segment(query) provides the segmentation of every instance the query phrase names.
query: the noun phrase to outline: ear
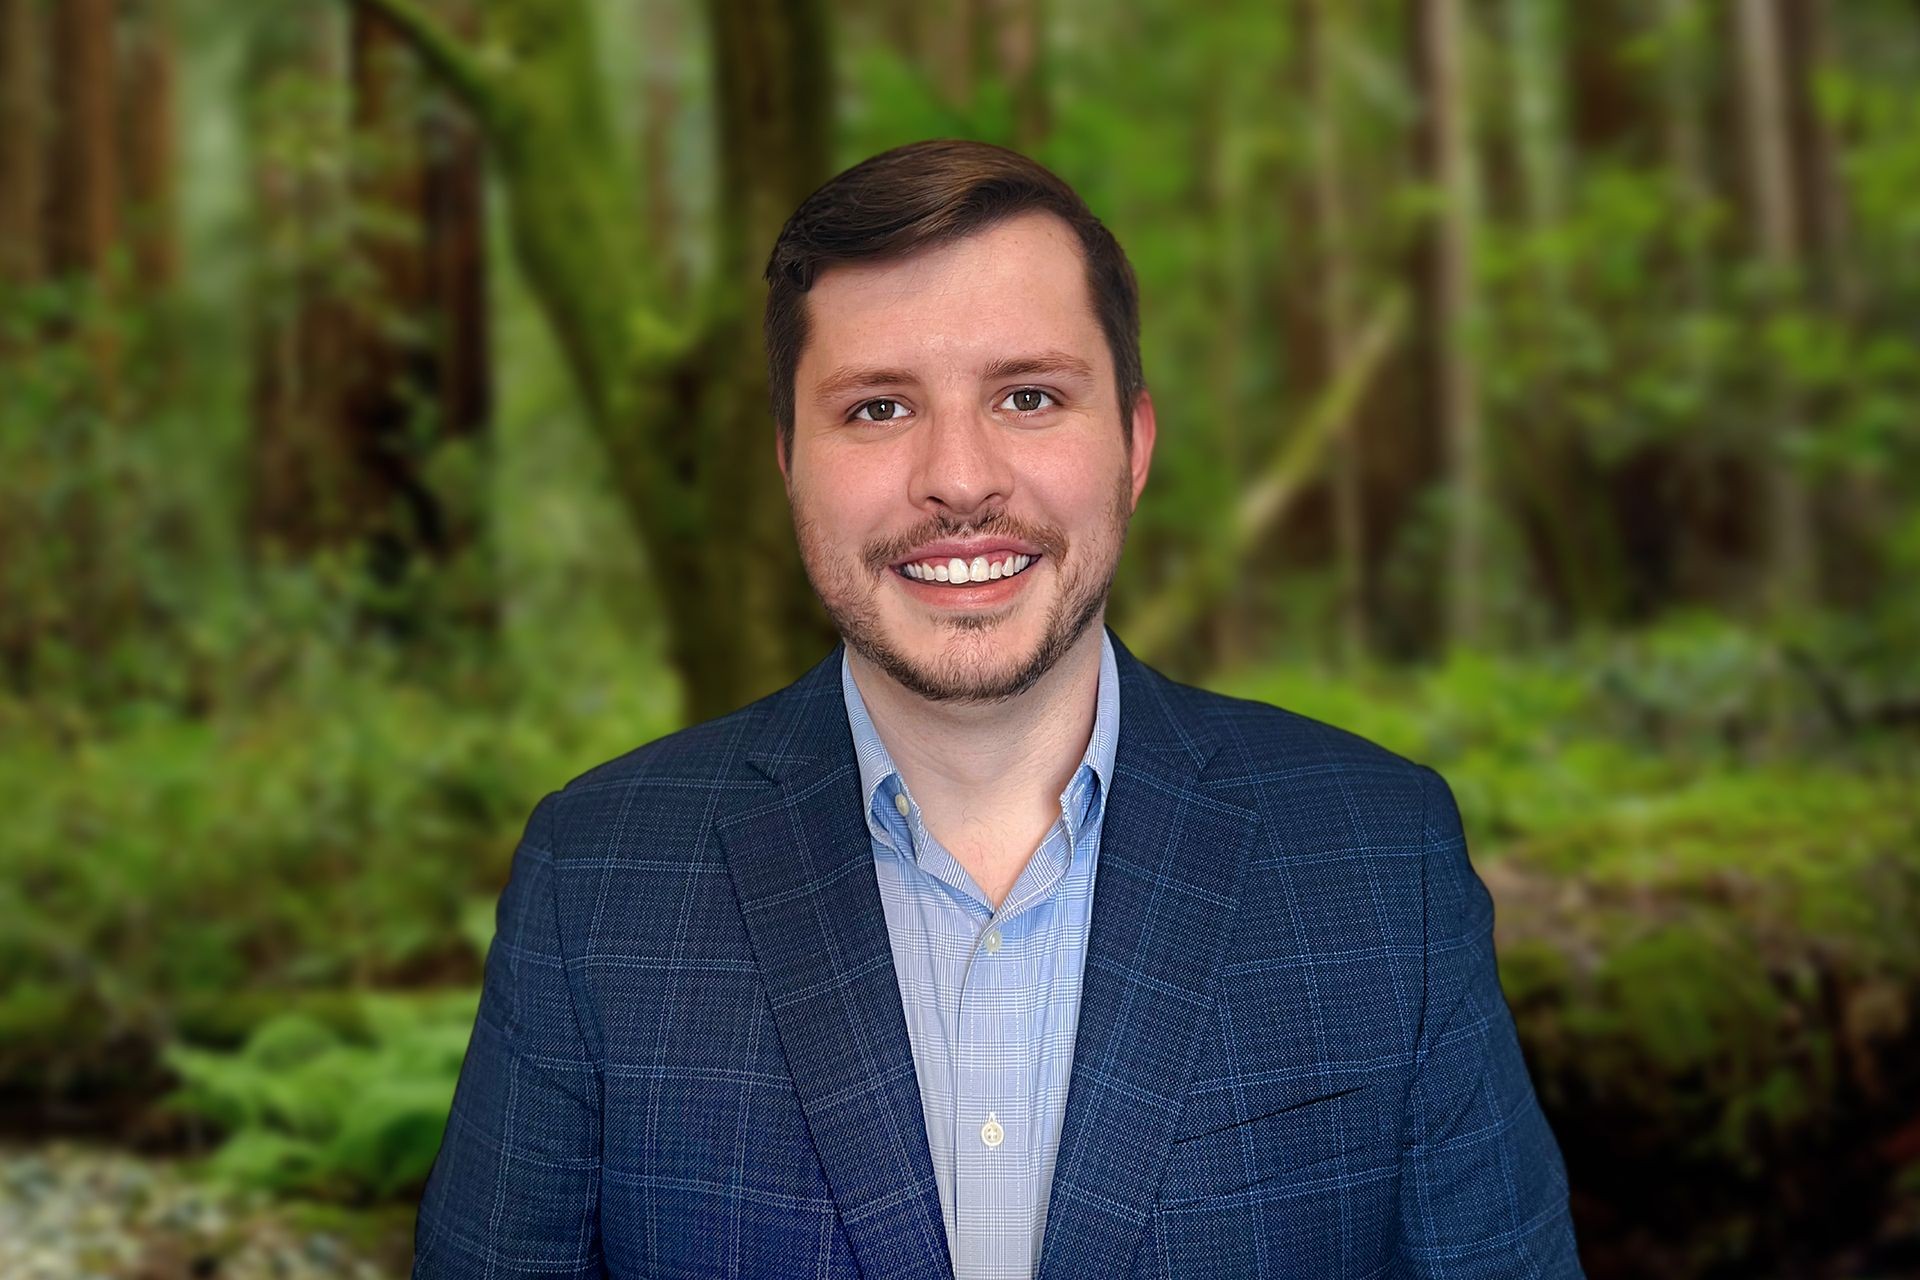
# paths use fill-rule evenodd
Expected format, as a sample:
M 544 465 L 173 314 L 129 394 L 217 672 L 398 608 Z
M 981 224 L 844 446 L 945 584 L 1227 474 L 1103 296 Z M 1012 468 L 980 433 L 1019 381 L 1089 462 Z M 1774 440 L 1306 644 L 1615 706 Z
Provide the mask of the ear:
M 1131 464 L 1132 500 L 1136 508 L 1149 474 L 1153 448 L 1156 437 L 1156 423 L 1154 406 L 1149 392 L 1143 388 L 1134 402 L 1131 429 Z
M 791 480 L 787 447 L 783 442 L 783 433 L 777 421 L 772 434 L 773 446 L 777 465 L 783 478 L 783 482 L 790 490 Z

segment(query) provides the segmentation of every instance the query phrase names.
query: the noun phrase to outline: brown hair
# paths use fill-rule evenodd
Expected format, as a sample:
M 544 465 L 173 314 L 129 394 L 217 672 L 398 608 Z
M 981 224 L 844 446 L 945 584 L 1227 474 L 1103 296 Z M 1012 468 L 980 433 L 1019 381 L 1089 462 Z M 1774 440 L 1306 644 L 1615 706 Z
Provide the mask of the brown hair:
M 765 269 L 769 287 L 764 320 L 771 400 L 783 457 L 790 457 L 795 423 L 795 375 L 808 332 L 804 296 L 823 269 L 836 263 L 896 257 L 958 238 L 1019 213 L 1041 211 L 1057 215 L 1071 227 L 1082 246 L 1091 301 L 1113 358 L 1122 425 L 1130 445 L 1133 402 L 1145 385 L 1139 348 L 1138 294 L 1134 274 L 1118 242 L 1069 185 L 1042 165 L 1012 150 L 981 142 L 945 139 L 915 143 L 883 152 L 837 175 L 806 198 L 782 228 Z

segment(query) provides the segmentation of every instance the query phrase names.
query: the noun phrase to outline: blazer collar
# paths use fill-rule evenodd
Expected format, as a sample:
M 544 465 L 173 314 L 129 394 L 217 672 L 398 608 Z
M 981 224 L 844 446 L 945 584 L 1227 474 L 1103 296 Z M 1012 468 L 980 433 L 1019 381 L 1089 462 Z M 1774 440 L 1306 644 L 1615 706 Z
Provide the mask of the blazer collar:
M 1110 631 L 1120 678 L 1120 734 L 1103 826 L 1074 1059 L 1039 1272 L 1041 1278 L 1125 1273 L 1144 1228 L 1212 1010 L 1217 970 L 1235 918 L 1255 814 L 1214 794 L 1204 774 L 1221 745 L 1179 686 L 1140 663 Z M 952 1274 L 901 997 L 860 800 L 858 772 L 839 679 L 839 647 L 798 681 L 763 702 L 746 757 L 771 783 L 766 798 L 729 818 L 719 828 L 750 940 L 815 1145 L 863 1274 L 923 1280 Z

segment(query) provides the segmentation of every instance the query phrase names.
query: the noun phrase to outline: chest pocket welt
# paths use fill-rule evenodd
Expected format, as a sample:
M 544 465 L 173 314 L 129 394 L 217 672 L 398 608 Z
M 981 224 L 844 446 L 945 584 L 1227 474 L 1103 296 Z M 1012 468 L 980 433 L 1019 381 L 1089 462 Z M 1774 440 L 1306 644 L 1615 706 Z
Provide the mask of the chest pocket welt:
M 1396 1080 L 1380 1079 L 1355 1084 L 1269 1110 L 1248 1119 L 1176 1138 L 1163 1173 L 1159 1198 L 1163 1206 L 1225 1195 L 1276 1182 L 1296 1182 L 1302 1192 L 1334 1186 L 1363 1174 L 1375 1174 L 1398 1162 L 1401 1088 Z

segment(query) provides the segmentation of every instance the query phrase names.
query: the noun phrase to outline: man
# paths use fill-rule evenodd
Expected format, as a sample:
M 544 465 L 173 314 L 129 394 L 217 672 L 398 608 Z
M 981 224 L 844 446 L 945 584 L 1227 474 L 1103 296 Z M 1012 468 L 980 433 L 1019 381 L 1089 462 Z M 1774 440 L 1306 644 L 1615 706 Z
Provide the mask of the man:
M 787 690 L 601 765 L 539 803 L 517 853 L 452 1114 L 421 1209 L 416 1276 L 1081 1277 L 1578 1277 L 1562 1160 L 1536 1102 L 1495 973 L 1489 898 L 1468 862 L 1455 802 L 1441 777 L 1350 734 L 1284 711 L 1175 684 L 1138 662 L 1103 624 L 1108 589 L 1151 462 L 1157 418 L 1141 376 L 1135 283 L 1117 243 L 1060 179 L 1014 152 L 943 141 L 886 152 L 811 195 L 785 227 L 768 268 L 767 342 L 781 467 L 808 576 L 845 642 Z

